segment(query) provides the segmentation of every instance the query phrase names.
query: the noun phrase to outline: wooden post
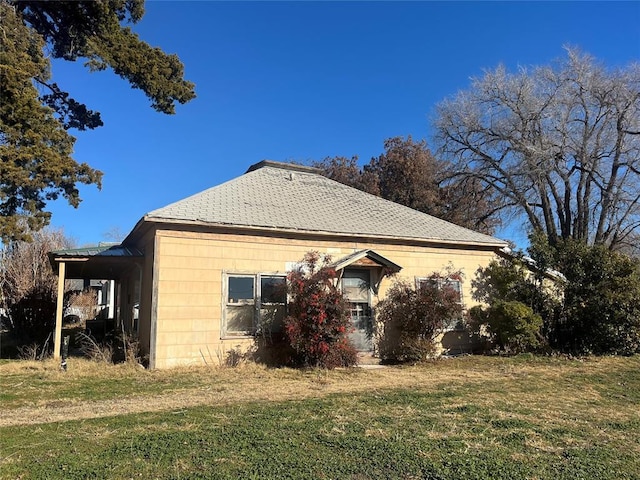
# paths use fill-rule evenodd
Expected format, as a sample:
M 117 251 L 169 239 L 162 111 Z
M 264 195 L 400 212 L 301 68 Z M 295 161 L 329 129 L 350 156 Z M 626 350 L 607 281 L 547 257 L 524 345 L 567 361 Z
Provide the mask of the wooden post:
M 63 315 L 64 295 L 65 273 L 65 262 L 60 262 L 58 270 L 58 287 L 57 291 L 56 314 L 55 334 L 54 341 L 54 359 L 59 359 L 61 351 L 61 343 L 62 323 Z

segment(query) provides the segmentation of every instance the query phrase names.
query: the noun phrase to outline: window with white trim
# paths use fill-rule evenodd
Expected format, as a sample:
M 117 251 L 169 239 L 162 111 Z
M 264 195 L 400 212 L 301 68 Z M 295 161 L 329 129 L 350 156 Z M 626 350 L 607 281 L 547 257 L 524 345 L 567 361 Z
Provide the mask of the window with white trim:
M 461 280 L 454 278 L 430 277 L 415 277 L 416 289 L 419 289 L 425 286 L 431 287 L 436 286 L 439 290 L 445 288 L 451 289 L 457 296 L 456 302 L 464 309 L 463 293 Z M 451 330 L 464 328 L 464 316 L 460 316 L 462 317 L 449 319 L 445 326 L 446 329 Z
M 267 333 L 281 331 L 286 311 L 286 279 L 285 275 L 267 274 L 224 274 L 226 300 L 223 318 L 223 336 L 245 336 L 254 335 L 258 330 Z

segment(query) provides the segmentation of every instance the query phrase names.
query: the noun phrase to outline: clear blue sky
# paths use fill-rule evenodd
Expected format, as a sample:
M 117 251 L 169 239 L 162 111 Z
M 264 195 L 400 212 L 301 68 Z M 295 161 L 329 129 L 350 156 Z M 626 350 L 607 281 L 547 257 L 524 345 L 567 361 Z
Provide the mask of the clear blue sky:
M 58 61 L 53 64 L 53 79 L 77 99 L 100 111 L 105 125 L 93 131 L 73 132 L 77 137 L 75 158 L 104 172 L 103 188 L 81 187 L 82 204 L 76 210 L 60 200 L 50 205 L 53 227 L 61 227 L 81 246 L 106 240 L 105 232 L 116 228 L 126 234 L 145 213 L 241 175 L 252 164 L 264 159 L 307 161 L 338 155 L 358 155 L 362 164 L 383 152 L 383 139 L 406 134 L 430 142 L 430 118 L 437 102 L 469 86 L 471 78 L 502 63 L 511 71 L 520 66 L 546 64 L 564 55 L 563 44 L 577 46 L 610 66 L 623 66 L 640 59 L 640 2 L 302 2 L 223 2 L 147 1 L 145 18 L 132 28 L 146 41 L 180 57 L 185 65 L 186 78 L 196 83 L 197 98 L 169 117 L 152 110 L 146 97 L 109 71 L 90 74 L 81 64 Z M 524 233 L 512 225 L 496 235 L 525 245 Z

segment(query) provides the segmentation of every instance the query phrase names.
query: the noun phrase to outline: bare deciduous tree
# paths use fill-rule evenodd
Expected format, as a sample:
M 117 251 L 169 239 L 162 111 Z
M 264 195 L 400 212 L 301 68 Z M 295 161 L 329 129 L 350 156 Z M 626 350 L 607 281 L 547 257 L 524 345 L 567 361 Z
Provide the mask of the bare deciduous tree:
M 503 199 L 500 207 L 525 217 L 532 228 L 543 231 L 552 245 L 560 238 L 571 238 L 622 249 L 640 230 L 640 64 L 634 64 L 622 69 L 608 69 L 590 56 L 567 47 L 567 57 L 550 66 L 542 66 L 510 73 L 502 66 L 473 81 L 471 87 L 438 105 L 435 123 L 438 152 L 442 158 L 451 162 L 450 179 L 477 181 Z
M 55 301 L 57 294 L 57 278 L 52 269 L 47 256 L 48 252 L 72 247 L 72 243 L 64 234 L 62 230 L 45 229 L 35 232 L 30 232 L 32 242 L 14 241 L 4 245 L 0 252 L 0 304 L 9 316 L 9 325 L 18 336 L 27 337 L 32 335 L 36 340 L 39 335 L 46 334 L 54 321 Z

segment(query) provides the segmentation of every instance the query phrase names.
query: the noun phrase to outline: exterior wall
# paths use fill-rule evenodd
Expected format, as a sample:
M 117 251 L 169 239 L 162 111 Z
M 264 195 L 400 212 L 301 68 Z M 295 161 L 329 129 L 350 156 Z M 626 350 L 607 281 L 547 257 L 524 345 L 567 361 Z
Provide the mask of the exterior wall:
M 335 261 L 361 249 L 371 249 L 404 268 L 396 277 L 413 282 L 415 277 L 423 277 L 452 265 L 464 272 L 463 295 L 466 307 L 471 306 L 470 281 L 478 267 L 487 265 L 494 257 L 493 251 L 452 248 L 396 245 L 386 243 L 346 241 L 314 241 L 299 239 L 216 233 L 186 232 L 166 230 L 156 230 L 157 307 L 155 357 L 154 368 L 165 368 L 180 365 L 222 362 L 231 349 L 245 349 L 254 343 L 251 337 L 222 338 L 221 324 L 225 303 L 223 297 L 223 277 L 225 273 L 244 274 L 286 274 L 288 265 L 300 261 L 306 252 L 314 250 L 331 255 Z M 379 298 L 383 297 L 394 280 L 385 278 L 380 287 Z M 148 283 L 149 265 L 145 264 L 145 278 Z M 148 291 L 143 286 L 147 306 Z M 147 311 L 141 313 L 147 322 Z
M 154 279 L 153 274 L 154 268 L 154 235 L 153 232 L 144 238 L 139 244 L 140 250 L 144 252 L 144 260 L 142 266 L 142 272 L 140 290 L 140 300 L 139 321 L 138 338 L 142 355 L 146 357 L 152 363 L 150 356 L 152 352 L 151 346 L 152 338 L 152 321 L 153 291 Z

